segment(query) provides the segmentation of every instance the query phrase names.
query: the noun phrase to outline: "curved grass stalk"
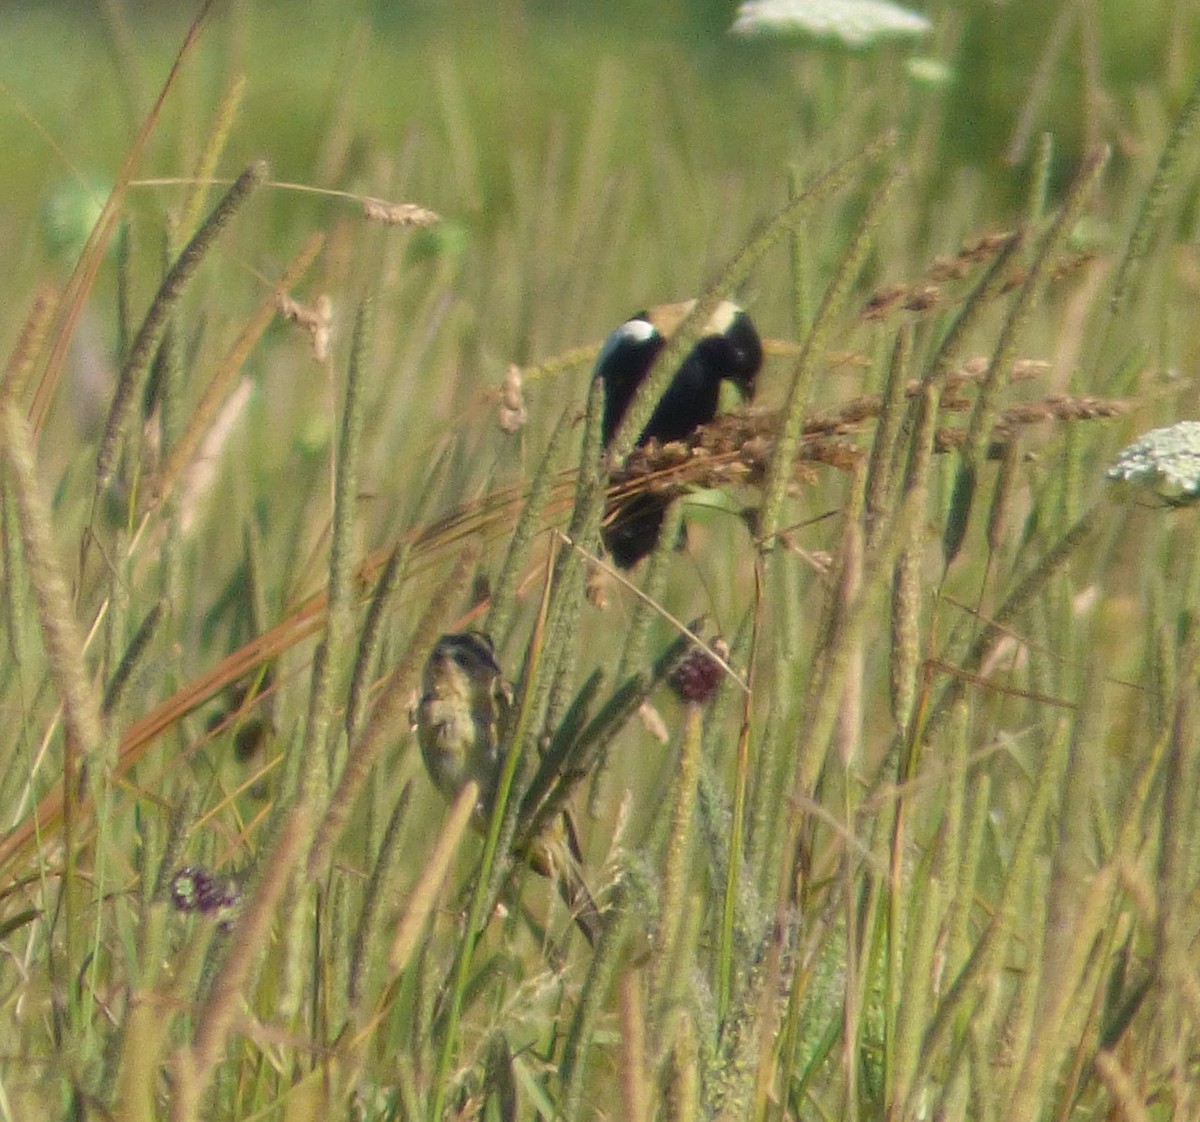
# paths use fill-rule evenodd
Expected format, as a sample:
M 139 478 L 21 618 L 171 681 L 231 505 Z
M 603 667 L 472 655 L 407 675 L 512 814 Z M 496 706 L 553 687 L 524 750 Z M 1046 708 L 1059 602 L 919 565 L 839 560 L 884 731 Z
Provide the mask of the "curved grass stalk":
M 135 404 L 154 353 L 168 328 L 173 314 L 195 272 L 224 229 L 258 186 L 267 179 L 267 164 L 259 160 L 244 171 L 180 254 L 160 286 L 135 337 L 120 373 L 97 458 L 96 471 L 96 492 L 98 497 L 111 483 L 124 438 L 130 424 Z

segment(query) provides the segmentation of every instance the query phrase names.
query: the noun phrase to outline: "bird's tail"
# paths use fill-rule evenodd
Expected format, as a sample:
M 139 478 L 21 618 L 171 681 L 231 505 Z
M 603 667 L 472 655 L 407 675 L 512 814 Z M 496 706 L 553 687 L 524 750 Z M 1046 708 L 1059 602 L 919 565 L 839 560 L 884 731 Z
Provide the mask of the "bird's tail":
M 574 825 L 569 815 L 564 812 L 561 816 L 559 825 L 535 841 L 528 854 L 529 865 L 537 872 L 553 881 L 560 896 L 590 946 L 596 947 L 605 924 L 603 912 L 583 879 L 580 848 Z
M 591 947 L 596 948 L 604 929 L 604 917 L 599 906 L 576 869 L 565 871 L 554 880 L 559 894 L 575 922 Z
M 670 500 L 658 494 L 641 493 L 613 504 L 606 513 L 606 521 L 602 529 L 602 540 L 619 568 L 631 568 L 652 551 L 657 544 Z

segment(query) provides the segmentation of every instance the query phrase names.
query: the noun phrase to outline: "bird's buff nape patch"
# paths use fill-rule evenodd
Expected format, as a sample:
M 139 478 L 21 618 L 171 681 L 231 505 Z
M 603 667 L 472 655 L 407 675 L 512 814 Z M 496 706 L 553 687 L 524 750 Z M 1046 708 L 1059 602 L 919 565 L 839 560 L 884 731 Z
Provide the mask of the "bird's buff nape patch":
M 695 299 L 685 301 L 658 305 L 647 314 L 647 321 L 630 321 L 622 327 L 627 327 L 634 322 L 648 322 L 665 338 L 672 336 L 698 303 Z M 729 329 L 738 313 L 742 310 L 740 306 L 725 299 L 713 311 L 701 334 L 722 334 Z

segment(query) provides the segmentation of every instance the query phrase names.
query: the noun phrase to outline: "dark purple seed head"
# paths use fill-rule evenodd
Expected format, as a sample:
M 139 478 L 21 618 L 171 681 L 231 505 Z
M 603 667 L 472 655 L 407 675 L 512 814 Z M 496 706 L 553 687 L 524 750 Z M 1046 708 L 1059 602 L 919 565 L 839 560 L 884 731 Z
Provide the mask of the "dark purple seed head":
M 197 911 L 206 914 L 233 907 L 240 902 L 241 892 L 233 878 L 218 875 L 200 866 L 184 866 L 175 873 L 169 883 L 170 900 L 176 909 L 183 912 Z
M 724 667 L 707 651 L 696 645 L 669 676 L 669 684 L 681 701 L 689 704 L 704 705 L 710 702 L 715 694 L 724 673 Z M 719 639 L 712 644 L 713 650 L 724 660 L 728 651 L 727 645 Z

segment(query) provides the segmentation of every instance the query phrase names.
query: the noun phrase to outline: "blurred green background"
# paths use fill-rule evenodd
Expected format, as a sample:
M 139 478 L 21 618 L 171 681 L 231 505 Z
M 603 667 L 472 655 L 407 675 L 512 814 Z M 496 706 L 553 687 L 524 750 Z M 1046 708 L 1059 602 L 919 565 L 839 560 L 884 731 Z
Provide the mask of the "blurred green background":
M 777 199 L 786 165 L 825 165 L 864 126 L 936 131 L 936 143 L 919 148 L 920 174 L 939 195 L 978 186 L 997 221 L 1022 201 L 1035 139 L 1044 130 L 1055 135 L 1055 179 L 1068 180 L 1083 149 L 1102 139 L 1115 143 L 1119 161 L 1138 158 L 1148 123 L 1179 107 L 1196 66 L 1200 13 L 1192 5 L 1153 0 L 1136 6 L 1100 1 L 1071 5 L 983 0 L 923 6 L 937 30 L 923 41 L 854 52 L 803 41 L 736 41 L 726 34 L 735 5 L 712 3 L 376 3 L 318 0 L 310 4 L 246 3 L 219 7 L 204 48 L 185 73 L 186 96 L 175 101 L 147 172 L 174 172 L 204 126 L 204 104 L 234 72 L 250 80 L 234 155 L 268 157 L 277 176 L 308 182 L 337 171 L 338 184 L 380 187 L 381 162 L 414 194 L 437 192 L 439 209 L 467 225 L 474 236 L 494 234 L 511 220 L 521 175 L 562 167 L 575 176 L 598 126 L 626 172 L 653 172 L 657 160 L 686 158 L 695 198 L 666 200 L 641 181 L 627 224 L 699 203 L 739 234 L 754 218 L 762 198 L 722 199 L 721 191 L 756 189 Z M 0 8 L 0 130 L 5 152 L 0 181 L 10 238 L 56 184 L 76 173 L 111 177 L 195 9 L 174 3 L 80 5 L 9 3 Z M 935 60 L 947 69 L 943 85 L 921 85 L 904 67 L 911 57 Z M 35 257 L 36 245 L 5 244 L 7 260 Z M 670 252 L 669 231 L 645 255 Z M 719 212 L 722 200 L 748 208 Z

